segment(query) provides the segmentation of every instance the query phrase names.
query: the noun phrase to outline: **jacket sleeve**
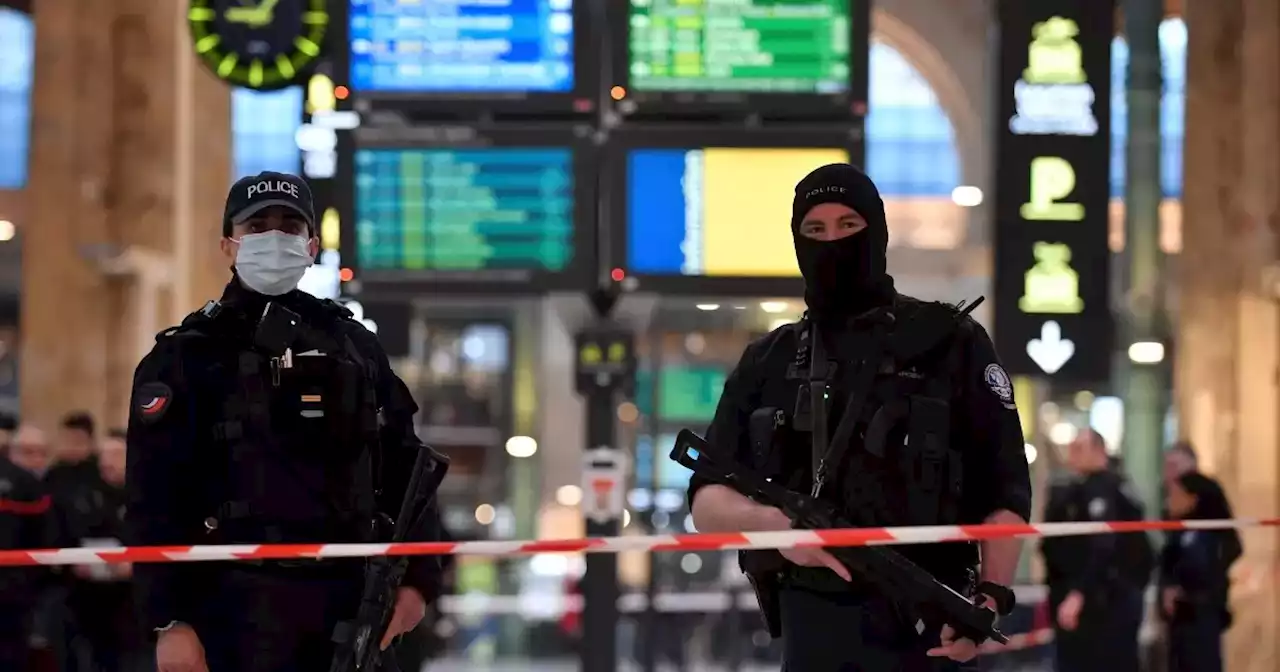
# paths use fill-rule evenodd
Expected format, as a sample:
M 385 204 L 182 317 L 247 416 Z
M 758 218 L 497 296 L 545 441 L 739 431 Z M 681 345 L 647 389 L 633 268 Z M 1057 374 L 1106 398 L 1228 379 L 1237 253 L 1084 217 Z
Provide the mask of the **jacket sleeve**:
M 434 462 L 430 467 L 432 471 L 423 475 L 422 488 L 430 488 L 430 492 L 423 492 L 416 528 L 406 532 L 406 539 L 412 541 L 448 541 L 434 492 L 447 467 L 447 460 L 417 438 L 413 420 L 418 408 L 405 384 L 393 371 L 385 353 L 374 336 L 366 331 L 360 337 L 362 353 L 373 358 L 378 370 L 376 385 L 380 408 L 378 479 L 380 486 L 376 501 L 379 511 L 395 520 L 408 493 L 410 479 L 419 451 L 431 451 Z M 405 585 L 415 588 L 429 603 L 440 596 L 443 572 L 441 556 L 415 556 L 409 561 L 404 581 Z
M 1025 444 L 1011 380 L 999 361 L 993 343 L 983 328 L 970 320 L 958 387 L 959 405 L 957 438 L 964 455 L 964 509 L 971 522 L 979 522 L 998 510 L 1009 510 L 1025 520 L 1030 519 L 1032 497 L 1029 466 L 1026 459 Z
M 128 501 L 125 524 L 129 544 L 145 546 L 184 545 L 192 543 L 199 518 L 188 492 L 200 482 L 195 462 L 197 436 L 195 409 L 191 388 L 181 376 L 180 349 L 172 338 L 161 340 L 136 368 L 130 405 L 127 435 L 127 467 Z M 193 576 L 200 568 L 188 563 L 143 563 L 135 566 L 133 583 L 142 624 L 148 631 L 176 621 L 189 622 L 197 605 L 194 587 L 200 583 Z
M 730 449 L 738 460 L 745 461 L 750 449 L 748 430 L 750 414 L 754 411 L 759 398 L 758 359 L 759 341 L 748 346 L 734 369 L 727 378 L 713 419 L 709 426 L 705 437 L 708 443 Z M 714 482 L 694 473 L 690 480 L 688 488 L 688 504 L 691 509 L 698 490 Z

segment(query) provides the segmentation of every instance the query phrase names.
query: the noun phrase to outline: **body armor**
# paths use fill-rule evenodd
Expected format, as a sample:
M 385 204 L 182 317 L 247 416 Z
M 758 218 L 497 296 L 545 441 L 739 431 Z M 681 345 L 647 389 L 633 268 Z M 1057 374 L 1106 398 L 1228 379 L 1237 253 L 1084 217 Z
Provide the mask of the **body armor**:
M 859 361 L 832 361 L 818 329 L 806 319 L 792 327 L 796 353 L 786 372 L 787 385 L 766 385 L 757 411 L 752 414 L 750 433 L 754 466 L 786 480 L 789 487 L 838 504 L 851 520 L 868 527 L 960 524 L 960 505 L 964 479 L 961 452 L 951 445 L 951 404 L 962 348 L 956 347 L 956 333 L 968 312 L 943 304 L 901 300 L 892 307 L 864 317 L 872 346 L 858 350 Z M 956 545 L 954 556 L 911 546 L 902 551 L 931 569 L 956 574 L 956 567 L 977 564 L 976 548 L 971 545 Z
M 201 524 L 212 543 L 250 543 L 367 542 L 377 538 L 374 483 L 379 425 L 375 364 L 361 355 L 342 328 L 320 332 L 299 319 L 290 344 L 281 352 L 271 352 L 255 343 L 247 316 L 230 316 L 214 303 L 188 318 L 173 336 L 200 339 L 199 347 L 206 355 L 199 370 L 182 372 L 198 399 L 197 418 L 200 469 L 207 475 L 203 500 L 208 513 Z M 339 306 L 323 304 L 327 310 L 346 311 Z

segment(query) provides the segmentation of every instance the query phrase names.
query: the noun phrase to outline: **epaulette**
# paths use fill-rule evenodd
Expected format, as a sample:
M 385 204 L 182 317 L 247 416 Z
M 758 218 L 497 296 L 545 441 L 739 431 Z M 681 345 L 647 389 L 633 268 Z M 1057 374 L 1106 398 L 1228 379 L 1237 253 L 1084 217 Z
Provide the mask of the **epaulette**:
M 203 335 L 201 328 L 212 322 L 222 311 L 222 305 L 219 301 L 210 300 L 200 309 L 187 315 L 179 325 L 167 328 L 156 335 L 156 341 L 181 335 Z
M 333 299 L 326 299 L 321 301 L 321 304 L 327 312 L 329 312 L 341 319 L 354 319 L 354 313 L 344 305 Z

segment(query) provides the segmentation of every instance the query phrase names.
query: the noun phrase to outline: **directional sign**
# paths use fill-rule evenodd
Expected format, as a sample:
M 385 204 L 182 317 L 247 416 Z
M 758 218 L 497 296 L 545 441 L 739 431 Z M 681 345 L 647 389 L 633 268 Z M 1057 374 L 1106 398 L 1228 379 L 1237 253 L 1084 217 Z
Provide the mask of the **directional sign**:
M 1058 372 L 1071 358 L 1075 353 L 1075 346 L 1072 341 L 1063 338 L 1060 325 L 1055 321 L 1048 321 L 1043 325 L 1040 337 L 1027 342 L 1026 350 L 1027 354 L 1031 359 L 1044 373 L 1052 375 Z
M 1114 19 L 1114 0 L 997 0 L 1001 38 L 997 112 L 1002 122 L 996 138 L 995 339 L 1006 368 L 1013 374 L 1048 376 L 1081 384 L 1101 383 L 1109 378 L 1114 324 L 1108 303 L 1110 255 L 1108 244 L 1110 141 L 1110 53 Z

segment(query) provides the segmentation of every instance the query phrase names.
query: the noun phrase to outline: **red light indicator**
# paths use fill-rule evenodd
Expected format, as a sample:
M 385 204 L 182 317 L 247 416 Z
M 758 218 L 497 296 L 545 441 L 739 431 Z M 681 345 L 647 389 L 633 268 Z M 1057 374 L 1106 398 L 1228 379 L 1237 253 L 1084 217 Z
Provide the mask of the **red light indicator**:
M 342 282 L 348 282 L 352 281 L 354 277 L 354 273 L 352 269 L 348 268 L 341 268 L 339 273 L 339 277 Z
M 626 275 L 625 271 L 621 268 L 613 268 L 610 274 L 611 279 L 615 282 L 621 282 L 625 279 Z
M 334 88 L 334 93 L 335 97 L 339 100 L 345 100 L 349 95 L 349 89 L 345 86 L 340 85 Z

